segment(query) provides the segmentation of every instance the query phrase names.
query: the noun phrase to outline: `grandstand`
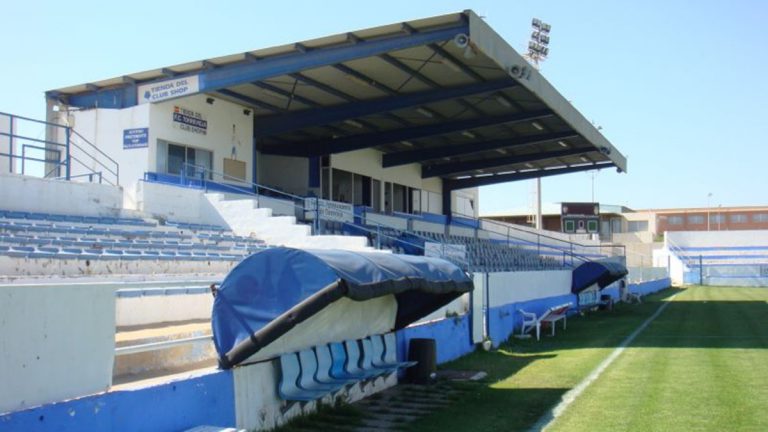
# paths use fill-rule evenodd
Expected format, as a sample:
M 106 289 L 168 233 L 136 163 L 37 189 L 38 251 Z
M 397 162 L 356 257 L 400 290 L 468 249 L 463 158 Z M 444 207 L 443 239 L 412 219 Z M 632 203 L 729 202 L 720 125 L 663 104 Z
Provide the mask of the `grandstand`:
M 670 276 L 675 283 L 729 286 L 768 286 L 768 232 L 764 230 L 742 230 L 740 231 L 678 231 L 665 233 L 664 249 L 654 253 L 654 258 L 659 264 L 668 263 L 670 270 Z
M 626 171 L 626 158 L 531 66 L 472 11 L 457 13 L 180 65 L 49 91 L 47 122 L 0 113 L 0 163 L 10 169 L 0 175 L 0 271 L 5 283 L 0 292 L 18 300 L 0 303 L 10 325 L 1 328 L 19 347 L 0 374 L 16 392 L 0 398 L 0 422 L 24 429 L 33 420 L 55 430 L 108 429 L 103 422 L 131 429 L 146 412 L 156 430 L 182 430 L 207 422 L 250 429 L 270 429 L 305 411 L 286 404 L 286 393 L 303 402 L 325 398 L 328 392 L 295 393 L 298 381 L 278 384 L 281 376 L 303 370 L 309 361 L 334 348 L 345 358 L 360 355 L 356 380 L 371 382 L 341 390 L 346 401 L 355 401 L 397 384 L 397 365 L 405 364 L 408 341 L 418 337 L 438 338 L 437 361 L 445 362 L 472 351 L 479 342 L 502 343 L 522 322 L 518 308 L 540 315 L 555 305 L 594 306 L 602 293 L 619 298 L 615 282 L 625 274 L 623 248 L 592 241 L 576 243 L 553 233 L 477 218 L 478 186 L 605 168 Z M 232 329 L 227 348 L 211 342 L 211 320 Z M 172 418 L 154 402 L 159 394 L 171 398 L 186 415 Z M 238 349 L 250 340 L 249 351 L 274 343 L 250 364 Z M 175 381 L 165 378 L 150 383 L 144 378 L 189 369 L 198 370 Z M 45 129 L 45 139 L 36 138 L 15 125 L 27 122 Z M 585 289 L 593 294 L 590 305 L 579 304 Z M 365 351 L 369 343 L 382 355 L 373 359 Z M 294 267 L 285 264 L 298 255 L 304 259 Z M 219 364 L 234 370 L 214 369 L 217 353 Z

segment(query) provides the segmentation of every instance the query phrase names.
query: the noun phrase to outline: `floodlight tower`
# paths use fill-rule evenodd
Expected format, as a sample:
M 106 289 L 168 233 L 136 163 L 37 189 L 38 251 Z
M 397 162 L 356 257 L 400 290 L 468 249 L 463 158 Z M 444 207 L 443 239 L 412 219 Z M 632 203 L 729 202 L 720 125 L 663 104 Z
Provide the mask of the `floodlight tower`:
M 539 64 L 547 58 L 549 53 L 549 48 L 551 25 L 543 22 L 537 18 L 533 18 L 531 23 L 532 29 L 531 37 L 528 43 L 528 50 L 524 57 L 528 59 L 537 70 L 539 69 Z M 538 229 L 543 229 L 543 225 L 541 205 L 541 177 L 536 178 L 536 214 L 535 227 Z
M 543 62 L 548 57 L 549 49 L 551 25 L 543 22 L 539 18 L 534 18 L 531 23 L 532 27 L 532 31 L 530 39 L 528 43 L 528 51 L 525 56 L 538 70 L 540 62 Z

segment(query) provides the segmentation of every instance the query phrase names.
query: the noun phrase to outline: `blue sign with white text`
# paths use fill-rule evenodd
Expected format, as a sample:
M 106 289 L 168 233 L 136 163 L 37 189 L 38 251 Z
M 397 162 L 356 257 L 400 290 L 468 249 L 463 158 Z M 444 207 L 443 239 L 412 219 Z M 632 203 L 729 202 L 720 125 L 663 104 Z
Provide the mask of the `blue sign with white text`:
M 123 134 L 123 149 L 127 149 L 144 148 L 148 147 L 148 128 L 136 128 L 132 129 L 124 129 Z

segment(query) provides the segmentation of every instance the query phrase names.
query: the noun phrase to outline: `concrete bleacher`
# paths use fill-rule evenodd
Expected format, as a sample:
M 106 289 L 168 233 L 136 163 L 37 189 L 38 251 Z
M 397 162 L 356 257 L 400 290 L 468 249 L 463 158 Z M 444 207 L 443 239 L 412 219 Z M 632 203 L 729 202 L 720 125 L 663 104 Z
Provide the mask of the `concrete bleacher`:
M 177 223 L 138 218 L 98 217 L 0 210 L 0 259 L 4 276 L 39 275 L 53 274 L 67 276 L 106 273 L 169 273 L 199 271 L 222 273 L 246 256 L 268 246 L 263 240 L 234 234 L 225 227 L 208 224 Z M 141 261 L 144 265 L 129 264 L 133 261 Z M 207 262 L 207 267 L 194 263 Z M 113 264 L 108 268 L 104 268 L 107 262 Z M 116 269 L 115 263 L 121 264 Z

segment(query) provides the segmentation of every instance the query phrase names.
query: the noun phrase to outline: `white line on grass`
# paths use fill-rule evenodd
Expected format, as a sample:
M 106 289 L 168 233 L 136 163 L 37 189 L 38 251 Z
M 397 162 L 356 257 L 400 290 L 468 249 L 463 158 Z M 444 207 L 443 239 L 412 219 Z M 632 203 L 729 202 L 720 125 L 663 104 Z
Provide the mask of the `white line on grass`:
M 576 386 L 564 394 L 559 403 L 545 414 L 531 427 L 530 431 L 533 432 L 543 431 L 551 425 L 553 421 L 561 415 L 570 405 L 577 398 L 581 395 L 586 388 L 598 378 L 607 368 L 634 340 L 654 319 L 658 317 L 676 296 L 675 293 L 668 301 L 661 305 L 653 315 L 647 319 L 632 333 L 605 359 L 583 380 Z

